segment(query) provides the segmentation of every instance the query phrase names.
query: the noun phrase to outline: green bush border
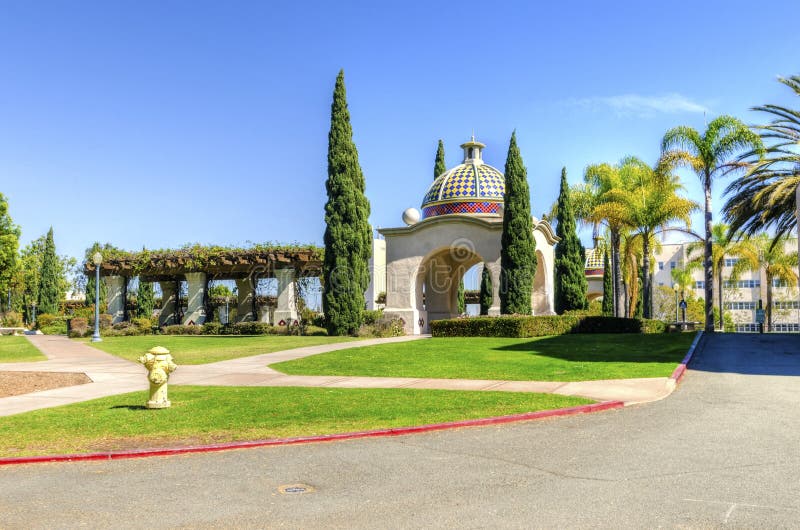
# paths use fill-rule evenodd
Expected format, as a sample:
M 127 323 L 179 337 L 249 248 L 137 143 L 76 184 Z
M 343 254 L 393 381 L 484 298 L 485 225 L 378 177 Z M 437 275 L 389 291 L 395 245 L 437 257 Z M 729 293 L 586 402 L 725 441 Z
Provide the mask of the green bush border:
M 496 337 L 521 338 L 578 333 L 639 333 L 654 334 L 667 332 L 666 323 L 657 320 L 635 319 L 598 316 L 574 315 L 562 315 L 560 316 L 514 316 L 476 317 L 438 320 L 430 323 L 431 332 L 434 337 Z

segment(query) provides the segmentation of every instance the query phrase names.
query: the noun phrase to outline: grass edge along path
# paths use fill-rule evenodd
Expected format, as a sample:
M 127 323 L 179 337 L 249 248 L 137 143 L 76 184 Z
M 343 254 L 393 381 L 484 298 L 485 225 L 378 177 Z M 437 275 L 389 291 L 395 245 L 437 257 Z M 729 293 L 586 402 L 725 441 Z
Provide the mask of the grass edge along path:
M 497 392 L 468 392 L 444 390 L 382 389 L 342 389 L 286 387 L 209 387 L 175 386 L 170 388 L 171 409 L 147 410 L 143 405 L 147 398 L 145 392 L 136 392 L 0 418 L 0 457 L 12 457 L 142 449 L 341 433 L 386 428 L 405 427 L 555 409 L 593 403 L 589 399 L 548 394 Z
M 174 335 L 144 335 L 140 336 L 104 337 L 102 342 L 92 343 L 87 339 L 78 339 L 85 344 L 124 359 L 135 362 L 142 355 L 155 346 L 162 346 L 169 349 L 177 365 L 198 365 L 304 347 L 363 340 L 357 337 L 299 336 L 275 335 L 242 336 L 238 335 L 212 336 L 206 335 L 196 336 Z
M 695 333 L 649 335 L 633 334 L 578 334 L 520 339 L 502 338 L 434 338 L 422 341 L 349 348 L 295 360 L 269 365 L 273 369 L 289 375 L 361 376 L 530 381 L 577 381 L 661 377 L 669 377 L 688 351 Z
M 48 358 L 43 354 L 23 336 L 5 336 L 0 336 L 0 363 L 45 361 Z

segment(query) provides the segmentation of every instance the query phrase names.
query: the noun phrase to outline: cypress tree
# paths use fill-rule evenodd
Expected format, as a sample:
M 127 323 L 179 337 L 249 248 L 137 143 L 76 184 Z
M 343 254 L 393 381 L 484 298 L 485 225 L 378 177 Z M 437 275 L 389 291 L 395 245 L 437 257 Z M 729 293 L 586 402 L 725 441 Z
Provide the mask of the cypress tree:
M 527 180 L 527 172 L 517 145 L 515 131 L 511 138 L 505 168 L 505 189 L 503 227 L 501 241 L 501 268 L 500 291 L 501 314 L 531 314 L 531 301 L 533 278 L 536 268 L 535 246 L 530 206 L 530 192 Z
M 62 294 L 59 289 L 60 277 L 60 268 L 58 258 L 56 254 L 52 226 L 46 236 L 39 282 L 38 303 L 39 313 L 56 314 L 59 310 L 59 304 Z
M 492 284 L 491 274 L 486 264 L 484 264 L 482 270 L 479 299 L 480 307 L 480 315 L 487 315 L 493 301 Z
M 607 251 L 604 251 L 604 263 L 603 286 L 602 313 L 605 316 L 613 316 L 614 312 L 613 303 L 614 305 L 613 292 L 613 272 L 610 265 L 609 255 Z
M 459 284 L 457 295 L 458 309 L 460 315 L 466 313 L 466 306 L 465 295 L 464 282 L 462 278 Z
M 17 271 L 20 229 L 13 221 L 8 211 L 8 203 L 4 195 L 0 192 L 0 292 L 4 295 L 10 291 L 12 278 Z M 7 306 L 7 296 L 0 296 L 5 307 L 5 311 L 9 311 L 12 309 Z
M 438 144 L 434 167 L 434 180 L 440 175 L 446 171 L 445 157 L 443 141 L 439 138 Z
M 587 293 L 588 287 L 584 269 L 584 261 L 582 257 L 582 247 L 576 231 L 576 224 L 566 176 L 566 168 L 562 168 L 560 193 L 558 198 L 556 235 L 561 238 L 555 248 L 555 261 L 554 265 L 555 285 L 555 310 L 559 315 L 565 311 L 584 309 L 588 308 Z
M 325 208 L 326 231 L 324 235 L 325 253 L 323 265 L 323 308 L 328 332 L 332 335 L 356 334 L 362 323 L 365 300 L 364 294 L 369 284 L 368 260 L 371 255 L 372 235 L 368 220 L 370 209 L 365 193 L 365 180 L 359 164 L 357 150 L 352 140 L 352 129 L 347 105 L 343 71 L 340 71 L 336 81 L 331 109 L 331 122 L 328 151 L 328 175 L 326 186 L 328 199 Z
M 155 304 L 154 297 L 154 288 L 152 282 L 144 282 L 140 276 L 139 281 L 137 295 L 137 316 L 140 318 L 152 318 Z

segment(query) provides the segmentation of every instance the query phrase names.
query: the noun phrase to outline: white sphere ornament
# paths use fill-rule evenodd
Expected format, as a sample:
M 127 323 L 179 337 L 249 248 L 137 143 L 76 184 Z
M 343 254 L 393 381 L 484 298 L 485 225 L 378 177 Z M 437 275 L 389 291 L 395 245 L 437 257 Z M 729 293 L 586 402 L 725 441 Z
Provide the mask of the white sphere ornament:
M 413 225 L 419 222 L 421 215 L 418 209 L 414 208 L 409 208 L 404 211 L 402 215 L 402 219 L 405 224 L 409 226 Z

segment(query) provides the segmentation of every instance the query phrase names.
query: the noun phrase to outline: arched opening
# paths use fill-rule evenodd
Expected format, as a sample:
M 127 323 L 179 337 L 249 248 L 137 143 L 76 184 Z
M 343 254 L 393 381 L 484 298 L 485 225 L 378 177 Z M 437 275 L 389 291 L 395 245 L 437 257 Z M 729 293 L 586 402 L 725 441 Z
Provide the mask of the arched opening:
M 545 258 L 541 251 L 536 250 L 537 263 L 532 292 L 532 307 L 534 315 L 544 315 L 549 314 L 553 311 L 550 307 L 547 287 L 547 273 L 545 265 Z
M 424 321 L 422 328 L 427 331 L 429 322 L 435 320 L 454 318 L 460 315 L 458 304 L 458 290 L 460 282 L 467 272 L 477 264 L 483 261 L 481 257 L 470 248 L 463 246 L 451 246 L 433 252 L 423 260 L 417 272 L 415 289 L 416 293 L 416 305 L 420 315 L 420 319 Z

